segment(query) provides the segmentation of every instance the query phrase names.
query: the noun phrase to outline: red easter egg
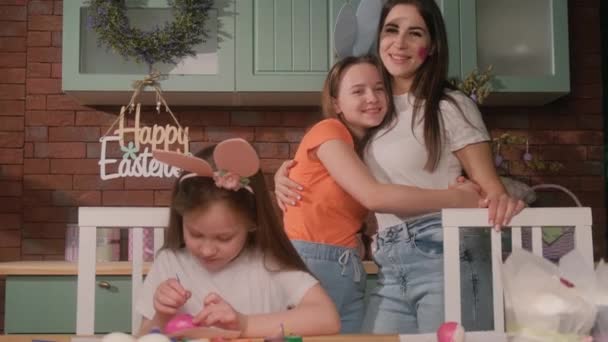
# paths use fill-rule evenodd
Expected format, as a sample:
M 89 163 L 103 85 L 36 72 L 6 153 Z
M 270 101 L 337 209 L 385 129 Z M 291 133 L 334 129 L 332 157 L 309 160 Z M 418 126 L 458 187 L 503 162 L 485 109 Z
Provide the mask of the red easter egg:
M 441 325 L 437 331 L 437 342 L 464 342 L 464 329 L 456 322 L 446 322 Z
M 182 330 L 189 329 L 197 326 L 193 323 L 193 316 L 189 314 L 180 314 L 175 316 L 166 324 L 164 332 L 168 334 L 172 334 L 178 332 Z

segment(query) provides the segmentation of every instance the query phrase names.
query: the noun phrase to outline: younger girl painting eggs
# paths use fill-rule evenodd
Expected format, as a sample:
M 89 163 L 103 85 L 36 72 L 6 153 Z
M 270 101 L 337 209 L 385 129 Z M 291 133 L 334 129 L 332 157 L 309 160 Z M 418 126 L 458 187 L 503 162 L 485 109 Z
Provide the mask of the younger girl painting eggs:
M 193 316 L 193 323 L 199 326 L 239 331 L 241 337 L 260 337 L 274 335 L 282 324 L 296 335 L 320 335 L 337 333 L 340 328 L 340 320 L 334 305 L 317 281 L 309 272 L 286 236 L 270 202 L 255 150 L 243 139 L 230 139 L 203 150 L 194 156 L 155 150 L 154 157 L 160 161 L 183 170 L 173 189 L 170 217 L 165 243 L 146 278 L 136 309 L 144 317 L 138 334 L 146 334 L 156 327 L 164 327 L 174 315 L 186 313 Z

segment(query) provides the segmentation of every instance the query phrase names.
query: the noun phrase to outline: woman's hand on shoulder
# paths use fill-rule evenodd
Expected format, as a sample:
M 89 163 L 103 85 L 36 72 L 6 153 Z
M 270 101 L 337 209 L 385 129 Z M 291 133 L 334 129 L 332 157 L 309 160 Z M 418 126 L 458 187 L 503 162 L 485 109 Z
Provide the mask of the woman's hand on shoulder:
M 283 211 L 287 211 L 287 205 L 295 206 L 297 202 L 301 197 L 299 191 L 303 190 L 303 187 L 289 178 L 289 170 L 296 165 L 296 160 L 288 160 L 284 162 L 276 172 L 274 176 L 275 190 L 275 196 L 279 206 Z
M 508 225 L 513 217 L 522 211 L 527 205 L 521 200 L 508 195 L 507 193 L 502 193 L 493 195 L 491 194 L 486 197 L 481 206 L 488 207 L 488 223 L 493 226 L 496 230 L 500 231 L 503 227 Z
M 224 329 L 244 331 L 247 317 L 236 310 L 217 293 L 211 292 L 204 298 L 203 302 L 204 306 L 202 311 L 193 318 L 193 323 L 204 326 L 212 326 Z
M 175 315 L 191 296 L 191 292 L 183 288 L 181 284 L 175 279 L 169 279 L 162 282 L 157 288 L 154 294 L 153 301 L 155 311 L 159 314 L 166 315 Z

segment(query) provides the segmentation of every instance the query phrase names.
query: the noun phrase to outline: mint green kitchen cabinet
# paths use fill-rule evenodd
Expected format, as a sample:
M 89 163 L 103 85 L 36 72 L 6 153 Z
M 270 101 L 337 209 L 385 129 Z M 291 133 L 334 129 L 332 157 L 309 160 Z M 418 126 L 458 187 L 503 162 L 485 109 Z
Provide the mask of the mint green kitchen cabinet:
M 473 69 L 484 70 L 492 64 L 495 78 L 492 84 L 493 92 L 489 99 L 490 104 L 508 104 L 515 98 L 519 104 L 544 104 L 570 92 L 567 0 L 460 0 L 460 33 L 461 77 L 466 77 Z
M 356 9 L 361 0 L 216 0 L 210 16 L 207 42 L 195 47 L 197 58 L 188 58 L 177 66 L 169 65 L 154 66 L 165 75 L 160 84 L 171 105 L 319 105 L 320 91 L 327 73 L 336 60 L 333 39 L 334 28 L 340 9 L 347 2 Z M 514 105 L 545 104 L 570 91 L 567 7 L 567 0 L 436 0 L 443 14 L 448 36 L 449 54 L 449 77 L 463 79 L 474 69 L 483 70 L 490 64 L 494 67 L 493 93 L 485 103 Z M 88 28 L 86 0 L 63 1 L 63 90 L 85 104 L 127 104 L 132 92 L 131 85 L 133 80 L 143 79 L 149 71 L 147 66 L 129 61 L 97 44 L 96 34 Z M 167 0 L 126 0 L 132 25 L 145 29 L 172 19 Z M 150 104 L 153 98 L 148 91 L 141 100 Z
M 75 275 L 10 275 L 6 277 L 5 308 L 5 334 L 12 334 L 26 333 L 31 334 L 74 334 L 76 329 L 76 299 L 77 279 Z M 106 333 L 114 331 L 131 332 L 131 284 L 130 277 L 122 276 L 98 275 L 96 279 L 98 285 L 95 292 L 95 333 Z
M 320 91 L 327 73 L 336 60 L 333 37 L 335 23 L 341 8 L 348 2 L 355 10 L 361 1 L 331 0 L 308 0 L 286 1 L 262 0 L 238 0 L 237 5 L 238 19 L 236 25 L 237 41 L 236 87 L 238 91 L 276 91 L 280 92 L 299 91 Z M 444 14 L 448 31 L 451 52 L 450 73 L 454 76 L 460 75 L 458 2 L 451 0 L 437 0 Z
M 271 0 L 238 0 L 237 8 L 236 32 L 238 39 L 236 62 L 236 91 L 319 92 L 329 69 L 334 63 L 333 35 L 335 20 L 341 7 L 346 1 L 322 0 L 277 1 Z M 358 1 L 353 1 L 350 5 L 357 6 Z
M 149 72 L 148 66 L 131 60 L 127 61 L 117 53 L 109 50 L 104 46 L 98 46 L 97 34 L 87 26 L 87 17 L 88 9 L 86 0 L 63 1 L 62 87 L 64 92 L 72 94 L 85 104 L 126 104 L 132 92 L 131 84 L 135 80 L 143 79 Z M 209 35 L 204 42 L 194 47 L 197 58 L 188 57 L 177 65 L 159 64 L 153 67 L 166 76 L 161 82 L 164 92 L 175 94 L 172 102 L 188 104 L 197 100 L 196 94 L 207 92 L 231 92 L 235 91 L 234 76 L 235 51 L 234 18 L 234 0 L 216 0 L 206 24 Z M 127 12 L 131 25 L 144 29 L 148 29 L 159 26 L 172 19 L 173 15 L 167 0 L 127 0 Z
M 461 75 L 460 58 L 460 32 L 459 9 L 459 4 L 458 0 L 436 0 L 436 2 L 441 9 L 446 28 L 447 34 L 449 53 L 449 59 L 448 76 L 451 78 L 457 78 Z
M 0 263 L 0 276 L 5 277 L 5 299 L 4 330 L 6 334 L 74 334 L 76 329 L 77 264 L 73 262 L 53 261 L 18 261 Z M 95 299 L 95 334 L 102 334 L 116 331 L 131 332 L 131 302 L 132 295 L 130 262 L 97 263 Z M 376 283 L 377 277 L 377 267 L 373 262 L 365 261 L 364 266 L 367 273 L 367 296 Z M 144 274 L 148 271 L 151 265 L 146 263 L 144 267 Z

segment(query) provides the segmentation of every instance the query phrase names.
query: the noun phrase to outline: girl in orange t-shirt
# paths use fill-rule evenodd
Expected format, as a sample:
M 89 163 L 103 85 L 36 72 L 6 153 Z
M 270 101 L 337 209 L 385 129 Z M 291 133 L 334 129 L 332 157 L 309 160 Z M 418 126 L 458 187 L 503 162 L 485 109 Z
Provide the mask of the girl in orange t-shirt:
M 356 333 L 360 331 L 364 313 L 365 276 L 360 255 L 357 250 L 357 234 L 362 225 L 368 210 L 392 212 L 407 215 L 424 213 L 450 207 L 477 207 L 480 199 L 477 186 L 468 182 L 446 190 L 424 190 L 415 187 L 378 183 L 367 170 L 360 157 L 361 149 L 369 138 L 368 130 L 383 123 L 387 112 L 393 110 L 392 100 L 387 96 L 377 59 L 370 56 L 344 58 L 335 64 L 329 72 L 323 88 L 323 112 L 327 118 L 313 126 L 303 138 L 295 155 L 296 166 L 290 170 L 290 178 L 302 186 L 300 201 L 288 210 L 278 201 L 284 212 L 285 229 L 294 246 L 309 268 L 319 280 L 336 305 L 340 314 L 343 333 Z

